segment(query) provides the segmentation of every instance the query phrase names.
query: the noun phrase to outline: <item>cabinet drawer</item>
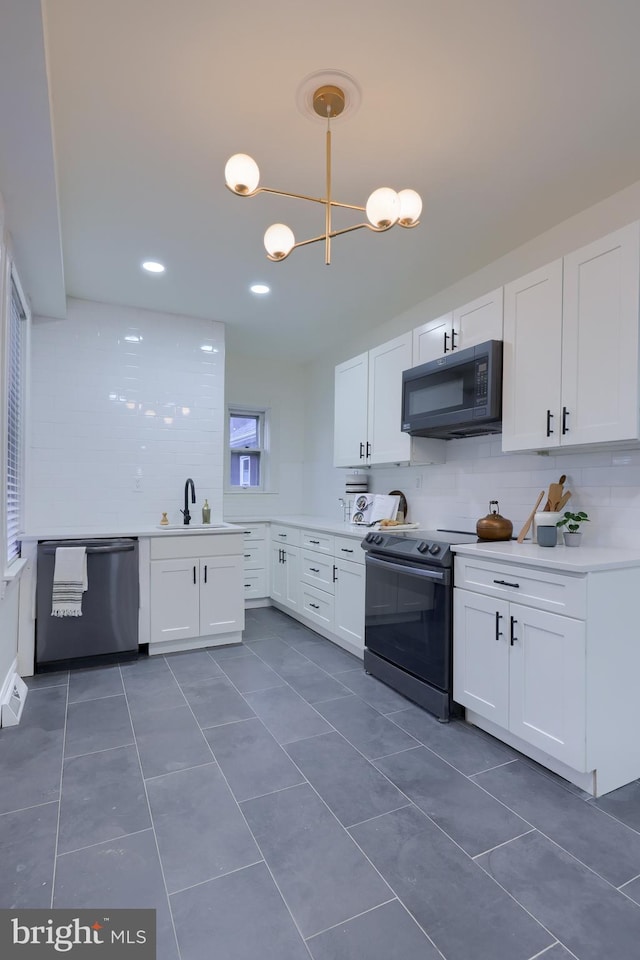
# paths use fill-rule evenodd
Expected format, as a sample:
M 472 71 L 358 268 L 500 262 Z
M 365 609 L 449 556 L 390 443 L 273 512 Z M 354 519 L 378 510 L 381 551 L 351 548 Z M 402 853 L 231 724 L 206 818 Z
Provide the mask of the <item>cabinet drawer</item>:
M 262 598 L 268 596 L 266 570 L 253 570 L 251 571 L 245 571 L 243 579 L 244 593 L 245 599 Z
M 361 546 L 361 539 L 349 537 L 336 536 L 334 539 L 334 554 L 336 558 L 350 560 L 364 564 L 365 558 L 365 554 Z
M 334 548 L 334 536 L 307 530 L 302 530 L 302 540 L 301 545 L 305 548 L 327 554 L 333 556 Z
M 319 624 L 332 630 L 334 618 L 334 597 L 309 585 L 301 584 L 302 606 L 304 615 L 315 621 Z
M 578 619 L 586 619 L 586 577 L 555 573 L 537 568 L 530 568 L 522 565 L 480 560 L 468 557 L 455 557 L 455 586 L 494 597 L 499 597 Z
M 263 568 L 266 567 L 266 541 L 244 541 L 244 567 L 245 571 Z
M 334 558 L 325 558 L 318 554 L 311 551 L 303 551 L 301 563 L 301 579 L 308 584 L 315 584 L 321 589 L 334 594 Z
M 181 536 L 166 536 L 152 537 L 150 541 L 150 556 L 151 560 L 168 559 L 179 559 L 191 557 L 209 557 L 242 554 L 243 550 L 243 538 L 241 534 L 196 534 Z
M 299 528 L 295 527 L 276 524 L 271 524 L 271 539 L 284 545 L 296 546 L 300 546 L 301 538 L 300 536 L 301 532 Z
M 267 530 L 268 524 L 264 523 L 257 524 L 237 524 L 242 527 L 245 541 L 258 541 L 267 539 Z

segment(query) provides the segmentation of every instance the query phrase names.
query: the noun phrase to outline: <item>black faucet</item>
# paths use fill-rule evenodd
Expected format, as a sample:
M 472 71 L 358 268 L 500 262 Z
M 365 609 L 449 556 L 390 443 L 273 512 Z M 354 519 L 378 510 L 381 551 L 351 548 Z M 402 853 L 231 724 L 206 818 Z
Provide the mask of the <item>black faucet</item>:
M 181 511 L 183 514 L 183 521 L 184 525 L 189 525 L 191 517 L 188 507 L 188 498 L 189 486 L 191 486 L 191 500 L 192 504 L 196 504 L 196 498 L 194 481 L 190 478 L 188 478 L 185 483 L 184 500 L 185 508 Z

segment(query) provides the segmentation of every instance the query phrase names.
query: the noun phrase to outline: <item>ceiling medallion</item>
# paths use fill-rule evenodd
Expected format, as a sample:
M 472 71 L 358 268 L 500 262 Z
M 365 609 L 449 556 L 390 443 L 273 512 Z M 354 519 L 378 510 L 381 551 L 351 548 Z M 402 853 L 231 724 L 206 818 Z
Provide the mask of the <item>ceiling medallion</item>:
M 354 111 L 354 99 L 349 95 L 358 90 L 345 74 L 345 83 L 337 76 L 337 82 L 326 82 L 309 91 L 303 91 L 304 103 L 314 111 L 315 116 L 327 122 L 326 139 L 326 196 L 320 198 L 259 186 L 260 174 L 257 163 L 247 154 L 236 154 L 229 159 L 225 167 L 226 186 L 239 197 L 252 197 L 264 192 L 324 205 L 325 225 L 323 234 L 297 242 L 293 232 L 287 225 L 280 223 L 274 224 L 267 229 L 264 238 L 268 259 L 275 262 L 283 260 L 297 247 L 321 241 L 325 243 L 325 264 L 331 263 L 331 240 L 340 235 L 364 228 L 377 232 L 385 232 L 396 224 L 406 228 L 418 226 L 423 203 L 418 193 L 410 188 L 398 192 L 388 187 L 377 188 L 369 197 L 365 206 L 343 203 L 332 198 L 331 151 L 331 122 L 344 114 Z M 368 220 L 339 230 L 332 230 L 332 211 L 335 207 L 365 212 Z

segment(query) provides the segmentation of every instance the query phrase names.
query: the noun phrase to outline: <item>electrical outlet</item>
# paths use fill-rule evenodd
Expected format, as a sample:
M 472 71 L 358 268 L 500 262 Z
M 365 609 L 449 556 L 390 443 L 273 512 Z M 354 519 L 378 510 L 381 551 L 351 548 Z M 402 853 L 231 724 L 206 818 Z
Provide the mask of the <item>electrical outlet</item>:
M 142 492 L 142 476 L 136 475 L 133 479 L 133 492 Z

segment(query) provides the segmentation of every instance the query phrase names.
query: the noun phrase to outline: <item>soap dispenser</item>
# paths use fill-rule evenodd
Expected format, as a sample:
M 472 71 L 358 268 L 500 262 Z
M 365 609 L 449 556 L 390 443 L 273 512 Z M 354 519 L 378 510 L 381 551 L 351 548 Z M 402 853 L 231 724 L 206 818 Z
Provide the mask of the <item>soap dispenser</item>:
M 207 499 L 205 499 L 204 504 L 202 508 L 202 520 L 203 524 L 209 524 L 210 520 L 211 510 Z

